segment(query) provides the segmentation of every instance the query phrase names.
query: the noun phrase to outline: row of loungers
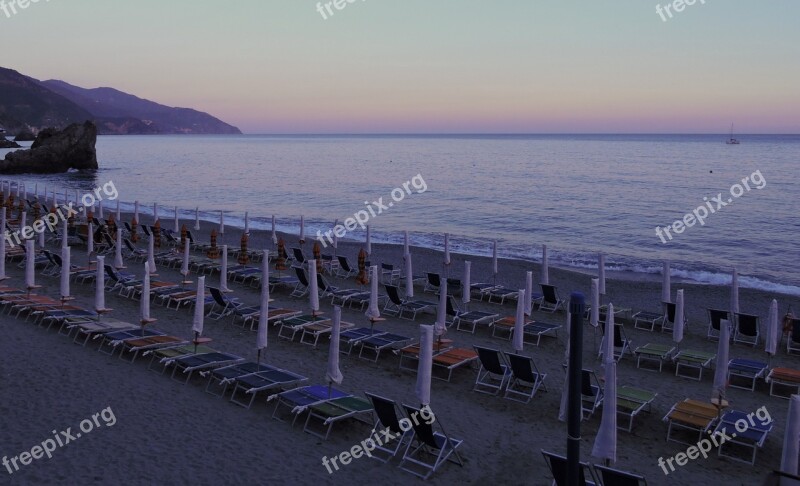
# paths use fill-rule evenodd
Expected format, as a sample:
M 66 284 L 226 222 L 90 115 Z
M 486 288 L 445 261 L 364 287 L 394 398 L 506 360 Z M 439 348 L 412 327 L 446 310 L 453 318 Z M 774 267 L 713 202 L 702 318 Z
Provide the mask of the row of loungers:
M 604 486 L 647 486 L 647 482 L 645 478 L 639 475 L 597 464 L 591 465 L 585 462 L 580 462 L 580 466 L 578 482 L 579 485 Z M 552 484 L 563 485 L 568 485 L 568 470 L 567 457 L 543 450 L 541 450 L 545 461 L 554 479 Z

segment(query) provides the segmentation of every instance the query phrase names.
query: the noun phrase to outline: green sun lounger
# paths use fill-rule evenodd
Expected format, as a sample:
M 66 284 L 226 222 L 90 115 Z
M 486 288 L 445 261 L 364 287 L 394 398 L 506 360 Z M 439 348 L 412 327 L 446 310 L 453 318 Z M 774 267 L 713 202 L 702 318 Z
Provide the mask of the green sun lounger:
M 715 354 L 696 350 L 681 350 L 672 358 L 676 363 L 676 375 L 701 381 L 703 369 L 709 368 L 716 356 Z M 681 367 L 697 371 L 697 377 L 690 374 L 681 374 Z
M 370 401 L 366 399 L 354 396 L 348 396 L 337 398 L 310 406 L 304 429 L 305 431 L 325 440 L 329 437 L 332 428 L 335 422 L 351 418 L 357 418 L 362 415 L 370 417 L 373 411 L 373 407 Z M 322 421 L 323 429 L 324 433 L 316 431 L 310 426 L 312 419 L 318 419 Z M 364 420 L 365 423 L 371 424 L 369 420 Z
M 628 417 L 628 424 L 625 428 L 621 423 L 618 428 L 631 432 L 635 416 L 642 412 L 650 412 L 652 403 L 658 394 L 653 392 L 629 386 L 622 386 L 617 389 L 617 414 Z
M 658 371 L 661 372 L 664 362 L 670 359 L 675 350 L 674 346 L 649 343 L 639 347 L 634 352 L 637 357 L 637 368 L 641 368 L 641 363 L 650 361 L 658 363 Z M 654 369 L 644 368 L 645 370 L 655 371 Z

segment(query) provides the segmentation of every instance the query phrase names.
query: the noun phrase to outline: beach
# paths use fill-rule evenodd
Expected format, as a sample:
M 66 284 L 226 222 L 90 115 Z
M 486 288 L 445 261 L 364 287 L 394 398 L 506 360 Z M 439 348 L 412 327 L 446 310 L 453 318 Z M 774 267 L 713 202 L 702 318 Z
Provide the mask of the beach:
M 271 418 L 274 405 L 261 394 L 249 410 L 204 392 L 207 379 L 194 376 L 188 386 L 147 369 L 148 359 L 141 358 L 132 364 L 96 351 L 96 340 L 83 348 L 59 333 L 4 314 L 0 319 L 5 333 L 0 364 L 0 427 L 3 431 L 0 453 L 14 457 L 53 436 L 53 430 L 77 429 L 82 420 L 101 410 L 112 408 L 116 422 L 100 427 L 8 476 L 10 484 L 82 482 L 141 484 L 163 483 L 194 484 L 294 482 L 307 485 L 321 481 L 405 484 L 416 479 L 397 467 L 399 457 L 386 464 L 364 456 L 330 473 L 322 463 L 370 437 L 371 427 L 350 421 L 335 424 L 328 441 L 303 432 L 303 418 L 295 425 Z M 562 327 L 557 338 L 543 337 L 539 346 L 526 345 L 523 354 L 533 357 L 541 372 L 548 374 L 543 389 L 527 404 L 471 391 L 477 369 L 456 368 L 450 382 L 432 380 L 431 408 L 449 435 L 464 441 L 459 451 L 465 465 L 445 464 L 428 481 L 432 484 L 504 482 L 510 484 L 550 484 L 552 477 L 539 450 L 566 453 L 566 424 L 557 419 L 565 375 L 563 369 L 566 331 Z M 766 407 L 775 424 L 753 466 L 716 457 L 694 460 L 666 476 L 656 461 L 684 451 L 687 446 L 664 441 L 667 425 L 661 419 L 675 403 L 686 398 L 708 401 L 712 395 L 713 370 L 705 371 L 701 382 L 675 376 L 672 363 L 660 373 L 637 369 L 634 357 L 626 357 L 617 365 L 617 385 L 631 385 L 658 393 L 650 413 L 637 416 L 632 433 L 618 430 L 617 468 L 645 476 L 650 484 L 724 481 L 736 484 L 757 484 L 766 473 L 779 467 L 788 400 L 770 396 L 762 379 L 754 392 L 728 387 L 727 398 L 732 408 L 748 412 Z M 340 367 L 345 379 L 338 389 L 358 395 L 368 392 L 417 407 L 416 373 L 398 369 L 398 355 L 382 353 L 377 364 L 353 355 L 341 357 Z M 717 343 L 706 339 L 706 308 L 729 308 L 729 287 L 672 282 L 673 291 L 684 288 L 688 326 L 681 347 L 716 352 Z M 325 384 L 328 338 L 321 339 L 318 348 L 280 339 L 273 325 L 262 361 L 310 378 L 307 384 Z M 636 310 L 658 310 L 661 292 L 660 282 L 621 279 L 609 272 L 604 302 Z M 256 334 L 226 317 L 218 321 L 206 318 L 204 336 L 213 339 L 212 348 L 256 360 Z M 763 333 L 771 299 L 778 299 L 780 317 L 789 306 L 800 310 L 800 299 L 742 287 L 739 295 L 741 311 L 760 315 Z M 173 310 L 152 304 L 153 329 L 191 339 L 192 309 Z M 589 297 L 592 273 L 550 267 L 550 280 L 564 299 L 577 290 Z M 511 341 L 492 337 L 490 328 L 479 325 L 474 335 L 451 328 L 446 335 L 458 347 L 482 346 L 512 352 Z M 525 271 L 531 271 L 538 282 L 539 266 L 522 260 L 500 259 L 497 282 L 513 289 L 525 287 Z M 460 278 L 465 258 L 472 262 L 471 282 L 491 281 L 491 258 L 453 254 L 448 276 Z M 412 321 L 389 316 L 378 327 L 419 340 L 419 324 L 434 324 L 433 310 Z M 139 302 L 107 292 L 105 306 L 115 309 L 108 316 L 134 323 L 139 322 Z M 414 274 L 442 271 L 442 252 L 412 247 Z M 600 371 L 599 337 L 588 324 L 583 326 L 583 367 Z M 581 460 L 600 463 L 589 455 L 600 423 L 601 411 L 581 424 Z M 371 262 L 402 266 L 402 246 L 372 243 Z M 634 347 L 648 343 L 670 344 L 672 334 L 637 330 L 627 321 L 624 329 Z M 762 340 L 757 347 L 731 344 L 730 357 L 767 361 Z M 72 283 L 73 305 L 93 307 L 94 284 Z M 308 311 L 308 298 L 292 299 L 286 289 L 273 292 L 274 306 Z M 492 304 L 473 298 L 470 308 L 513 317 L 516 303 Z M 233 296 L 250 305 L 259 305 L 259 290 L 229 281 Z M 249 250 L 273 249 L 269 231 L 253 230 L 249 240 Z M 37 275 L 38 294 L 58 297 L 59 278 Z M 355 265 L 362 243 L 341 240 L 337 252 Z M 370 324 L 362 311 L 343 308 L 342 320 L 360 327 Z M 24 287 L 23 270 L 8 262 L 6 286 Z M 566 325 L 565 313 L 533 311 L 534 320 Z M 784 342 L 769 365 L 794 367 L 797 359 L 786 355 Z M 222 243 L 237 248 L 242 229 L 228 226 Z M 159 266 L 158 280 L 181 282 L 180 272 Z M 205 242 L 216 225 L 204 221 L 194 239 Z M 85 246 L 72 248 L 72 265 L 86 264 Z M 327 277 L 335 286 L 356 287 L 354 280 Z M 438 297 L 417 287 L 415 298 L 435 302 Z M 287 249 L 297 245 L 297 233 L 282 233 Z M 142 276 L 143 264 L 126 261 L 127 271 Z M 331 315 L 330 299 L 321 299 L 321 313 Z M 219 285 L 218 273 L 206 277 L 206 287 Z M 310 259 L 313 237 L 308 235 L 303 250 Z M 172 227 L 172 218 L 162 218 L 163 227 Z M 181 221 L 191 228 L 194 221 Z

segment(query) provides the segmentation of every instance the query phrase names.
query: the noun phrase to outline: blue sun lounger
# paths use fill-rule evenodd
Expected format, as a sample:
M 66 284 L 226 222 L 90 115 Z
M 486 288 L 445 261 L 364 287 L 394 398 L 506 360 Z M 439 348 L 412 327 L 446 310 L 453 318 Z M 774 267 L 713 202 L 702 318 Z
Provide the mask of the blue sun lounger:
M 215 368 L 244 361 L 244 359 L 236 355 L 219 352 L 211 352 L 184 356 L 173 359 L 166 362 L 164 366 L 174 365 L 173 371 L 171 377 L 177 380 L 176 376 L 179 371 L 185 375 L 184 384 L 189 381 L 194 371 L 203 370 L 211 368 Z
M 767 363 L 753 360 L 736 358 L 730 360 L 728 366 L 728 378 L 729 386 L 754 391 L 756 382 L 758 378 L 765 378 L 769 368 Z M 749 386 L 744 386 L 734 383 L 733 376 L 748 381 Z
M 754 465 L 755 463 L 757 450 L 762 447 L 773 426 L 773 422 L 761 419 L 753 413 L 747 413 L 735 410 L 728 410 L 724 414 L 715 428 L 715 432 L 725 433 L 729 438 L 721 444 L 718 450 L 718 455 Z M 751 452 L 747 460 L 731 453 L 732 448 L 747 449 Z
M 269 369 L 250 374 L 240 376 L 233 379 L 234 387 L 230 401 L 249 409 L 252 405 L 258 393 L 267 390 L 284 389 L 292 387 L 309 379 L 307 377 L 279 368 L 270 366 Z M 238 397 L 239 392 L 244 393 L 245 399 L 241 401 Z
M 328 400 L 345 397 L 350 395 L 337 389 L 323 385 L 310 385 L 283 392 L 269 397 L 268 401 L 277 400 L 275 409 L 273 411 L 272 418 L 279 420 L 283 420 L 278 415 L 278 411 L 282 408 L 289 408 L 294 417 L 292 421 L 292 426 L 296 421 L 297 417 L 310 406 L 316 404 L 324 402 Z

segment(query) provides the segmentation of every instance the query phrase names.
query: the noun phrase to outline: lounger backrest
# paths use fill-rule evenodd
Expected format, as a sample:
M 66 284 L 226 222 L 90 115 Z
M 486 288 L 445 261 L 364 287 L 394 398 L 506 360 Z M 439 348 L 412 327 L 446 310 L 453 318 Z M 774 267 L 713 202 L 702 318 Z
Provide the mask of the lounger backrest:
M 758 316 L 738 313 L 736 314 L 740 333 L 750 336 L 756 336 L 758 333 Z
M 127 231 L 131 232 L 132 230 L 131 226 L 130 225 L 126 220 L 124 223 L 124 225 Z
M 792 319 L 791 338 L 794 343 L 800 343 L 800 318 L 796 319 Z
M 306 277 L 305 271 L 302 268 L 298 267 L 294 267 L 298 280 L 304 287 L 308 287 L 309 285 L 308 280 Z
M 401 305 L 402 301 L 399 296 L 398 287 L 391 285 L 385 285 L 386 290 L 389 298 L 393 304 L 397 305 Z
M 342 256 L 337 256 L 337 258 L 339 262 L 340 267 L 346 272 L 351 272 L 352 270 L 346 257 Z
M 194 243 L 194 239 L 192 234 L 190 230 L 187 230 L 186 235 L 187 233 L 187 238 L 188 238 L 190 242 Z
M 537 381 L 534 372 L 535 365 L 530 357 L 507 353 L 509 364 L 515 377 L 524 381 L 533 383 Z
M 397 406 L 395 402 L 391 400 L 365 392 L 365 395 L 371 400 L 375 412 L 381 425 L 389 428 L 389 430 L 397 435 L 402 435 L 403 433 L 397 415 Z
M 708 309 L 709 317 L 712 328 L 718 331 L 720 330 L 721 320 L 728 320 L 728 312 L 726 311 L 714 309 Z
M 587 396 L 595 396 L 597 393 L 597 389 L 592 386 L 592 380 L 593 372 L 589 370 L 583 369 L 582 373 L 581 394 Z
M 319 287 L 323 292 L 327 292 L 329 287 L 328 283 L 320 273 L 318 273 L 317 276 L 317 282 Z
M 432 423 L 428 423 L 421 419 L 422 415 L 421 410 L 407 405 L 404 405 L 408 418 L 411 422 L 416 438 L 428 446 L 437 450 L 440 448 L 435 438 Z
M 439 274 L 428 272 L 430 273 L 426 273 L 427 278 L 428 282 L 430 285 L 438 288 L 440 285 L 440 278 Z
M 671 302 L 664 302 L 664 303 L 666 310 L 667 317 L 667 321 L 673 323 L 675 322 L 676 308 L 676 304 Z
M 301 249 L 294 247 L 292 249 L 293 255 L 295 259 L 296 260 L 301 263 L 305 263 L 305 258 L 303 254 Z
M 476 346 L 474 348 L 478 354 L 479 359 L 483 368 L 492 373 L 503 376 L 505 374 L 503 368 L 501 361 L 500 351 L 492 349 Z
M 545 301 L 552 304 L 556 304 L 558 301 L 556 287 L 552 285 L 546 284 L 540 284 L 542 289 L 543 297 Z
M 131 252 L 135 252 L 135 248 L 129 239 L 125 238 L 123 241 L 125 245 Z
M 381 268 L 382 270 L 391 271 L 389 272 L 393 271 L 393 265 L 391 264 L 381 263 Z
M 63 261 L 60 256 L 60 255 L 54 253 L 52 254 L 51 254 L 53 261 L 58 267 L 62 267 L 63 265 Z
M 624 328 L 623 330 L 622 324 L 615 324 L 614 329 L 614 347 L 619 348 L 624 347 L 625 343 Z
M 228 303 L 224 296 L 222 294 L 219 288 L 213 287 L 209 287 L 209 291 L 212 297 L 217 304 L 223 307 L 227 307 Z
M 446 314 L 454 317 L 458 314 L 456 310 L 454 305 L 452 296 L 448 296 L 446 300 Z
M 113 240 L 111 239 L 110 235 L 106 232 L 105 231 L 102 235 L 104 239 L 109 246 L 114 246 L 115 244 Z
M 106 274 L 115 282 L 119 282 L 121 279 L 119 275 L 114 268 L 107 264 L 104 266 Z
M 641 481 L 645 479 L 641 476 L 636 475 L 623 471 L 606 467 L 599 465 L 595 465 L 595 469 L 599 471 L 604 485 L 625 486 L 640 486 Z
M 554 480 L 558 486 L 568 486 L 567 477 L 568 464 L 566 457 L 544 451 L 542 451 L 546 461 L 547 462 L 554 477 Z M 579 485 L 586 485 L 586 480 L 583 465 L 582 463 L 579 474 Z

